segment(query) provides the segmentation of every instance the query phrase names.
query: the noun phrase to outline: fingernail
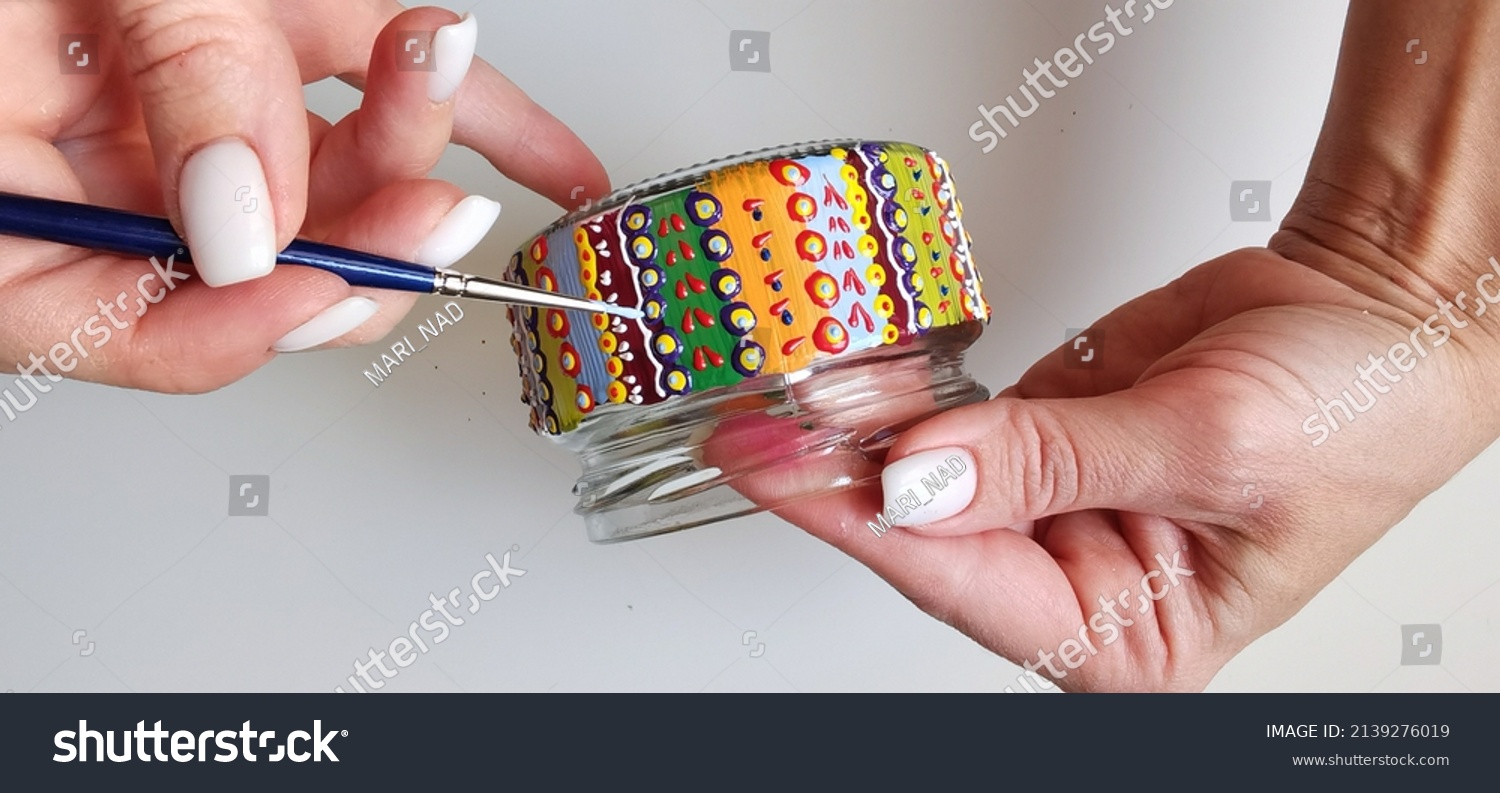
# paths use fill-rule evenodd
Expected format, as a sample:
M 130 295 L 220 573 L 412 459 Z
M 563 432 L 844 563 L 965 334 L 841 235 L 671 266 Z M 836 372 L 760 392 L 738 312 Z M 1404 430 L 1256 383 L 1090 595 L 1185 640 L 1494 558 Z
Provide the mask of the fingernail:
M 336 339 L 360 326 L 377 312 L 379 306 L 375 301 L 362 297 L 350 297 L 325 310 L 307 322 L 287 334 L 271 347 L 276 352 L 296 352 L 312 348 Z
M 199 276 L 207 285 L 216 287 L 260 278 L 272 272 L 276 259 L 276 230 L 264 169 L 254 150 L 241 139 L 225 139 L 207 145 L 190 156 L 184 165 L 179 182 L 179 202 L 186 241 Z
M 427 237 L 416 254 L 416 261 L 426 266 L 436 268 L 447 268 L 461 259 L 476 247 L 494 225 L 501 212 L 501 204 L 481 196 L 476 195 L 466 197 L 451 209 Z
M 472 13 L 468 13 L 460 22 L 438 28 L 433 39 L 434 70 L 429 77 L 428 95 L 433 104 L 447 102 L 457 91 L 469 69 L 474 56 L 477 40 L 477 23 Z
M 946 447 L 921 452 L 887 465 L 882 472 L 882 484 L 885 510 L 895 518 L 893 526 L 918 526 L 936 522 L 962 512 L 972 501 L 976 490 L 977 474 L 973 456 L 962 447 Z

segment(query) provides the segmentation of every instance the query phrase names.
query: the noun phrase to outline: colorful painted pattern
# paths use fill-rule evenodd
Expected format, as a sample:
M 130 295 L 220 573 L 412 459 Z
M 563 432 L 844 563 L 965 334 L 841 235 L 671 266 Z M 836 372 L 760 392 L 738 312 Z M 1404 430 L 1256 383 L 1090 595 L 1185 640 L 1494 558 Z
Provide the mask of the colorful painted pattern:
M 801 371 L 824 359 L 909 341 L 935 328 L 988 319 L 990 310 L 969 257 L 970 243 L 946 163 L 933 153 L 906 143 L 864 143 L 797 156 L 742 162 L 705 173 L 692 186 L 633 200 L 537 237 L 513 256 L 506 277 L 518 283 L 643 309 L 641 320 L 512 306 L 513 339 L 533 428 L 548 435 L 569 432 L 592 412 L 614 404 L 652 405 L 686 394 L 732 385 L 759 375 Z

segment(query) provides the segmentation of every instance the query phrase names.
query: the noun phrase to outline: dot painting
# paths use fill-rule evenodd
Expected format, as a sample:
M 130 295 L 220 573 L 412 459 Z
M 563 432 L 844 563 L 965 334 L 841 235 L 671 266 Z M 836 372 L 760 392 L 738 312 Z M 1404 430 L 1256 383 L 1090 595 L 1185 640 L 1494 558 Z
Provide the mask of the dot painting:
M 859 143 L 799 155 L 737 162 L 699 175 L 692 185 L 648 196 L 639 196 L 533 238 L 513 255 L 505 277 L 518 283 L 643 310 L 641 320 L 511 307 L 512 334 L 533 429 L 551 435 L 570 432 L 593 413 L 627 405 L 653 405 L 684 395 L 733 385 L 761 375 L 801 371 L 830 358 L 908 342 L 937 328 L 990 318 L 946 162 L 932 152 L 902 143 Z

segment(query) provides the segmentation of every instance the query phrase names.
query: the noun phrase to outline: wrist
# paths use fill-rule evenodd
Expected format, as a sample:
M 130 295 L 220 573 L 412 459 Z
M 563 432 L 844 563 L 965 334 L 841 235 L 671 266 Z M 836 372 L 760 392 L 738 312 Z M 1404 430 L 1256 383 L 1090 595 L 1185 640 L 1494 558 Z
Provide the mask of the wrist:
M 1328 114 L 1302 190 L 1270 246 L 1274 251 L 1325 274 L 1383 307 L 1420 322 L 1447 303 L 1485 329 L 1466 334 L 1500 340 L 1500 304 L 1494 308 L 1479 292 L 1500 296 L 1499 277 L 1486 279 L 1490 257 L 1500 257 L 1500 195 L 1491 178 L 1500 165 L 1500 62 L 1485 55 L 1485 42 L 1500 34 L 1500 4 L 1471 0 L 1407 3 L 1396 0 L 1368 0 L 1351 5 Z M 1415 37 L 1427 57 L 1408 52 Z

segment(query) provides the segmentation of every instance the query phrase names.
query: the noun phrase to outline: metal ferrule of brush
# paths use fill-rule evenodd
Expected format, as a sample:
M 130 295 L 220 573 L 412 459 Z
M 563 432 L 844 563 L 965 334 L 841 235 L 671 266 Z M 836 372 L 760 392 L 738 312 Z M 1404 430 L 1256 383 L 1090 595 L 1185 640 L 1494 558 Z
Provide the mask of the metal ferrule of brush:
M 467 286 L 471 276 L 456 271 L 444 269 L 436 269 L 434 279 L 433 295 L 461 297 L 467 295 Z
M 589 312 L 602 312 L 633 318 L 641 317 L 641 312 L 637 309 L 598 302 L 584 298 L 560 294 L 532 287 L 490 279 L 449 270 L 435 270 L 433 294 L 484 299 L 531 306 Z

